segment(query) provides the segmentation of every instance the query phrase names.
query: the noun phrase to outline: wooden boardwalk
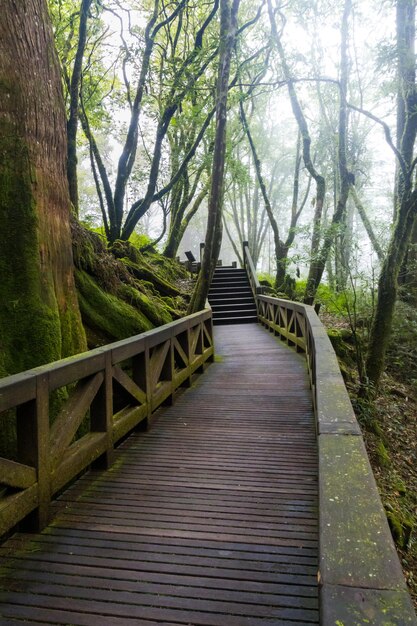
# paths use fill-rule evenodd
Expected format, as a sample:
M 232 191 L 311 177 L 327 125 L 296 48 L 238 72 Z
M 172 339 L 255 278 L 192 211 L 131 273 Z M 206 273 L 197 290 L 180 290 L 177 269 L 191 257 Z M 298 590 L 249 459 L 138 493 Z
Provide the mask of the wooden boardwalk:
M 118 448 L 115 463 L 107 473 L 91 472 L 82 478 L 59 498 L 53 524 L 40 535 L 15 535 L 1 548 L 2 564 L 0 571 L 0 624 L 63 624 L 97 626 L 168 624 L 235 626 L 318 624 L 317 454 L 313 415 L 305 360 L 256 324 L 215 327 L 216 360 L 193 386 L 180 394 L 174 405 L 159 411 L 148 433 L 135 433 Z

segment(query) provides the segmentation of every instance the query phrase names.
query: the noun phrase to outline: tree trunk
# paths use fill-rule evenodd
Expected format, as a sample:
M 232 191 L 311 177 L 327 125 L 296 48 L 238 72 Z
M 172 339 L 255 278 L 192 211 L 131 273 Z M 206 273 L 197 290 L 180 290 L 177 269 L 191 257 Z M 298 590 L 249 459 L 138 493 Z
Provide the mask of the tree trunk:
M 414 2 L 410 0 L 397 0 L 397 49 L 398 65 L 397 130 L 399 134 L 397 141 L 397 147 L 401 155 L 403 163 L 401 174 L 397 176 L 395 193 L 396 199 L 396 222 L 386 257 L 380 273 L 377 304 L 370 337 L 366 366 L 366 371 L 372 391 L 377 389 L 384 367 L 385 354 L 391 332 L 393 315 L 397 294 L 399 273 L 406 254 L 417 215 L 417 189 L 412 190 L 412 173 L 411 166 L 417 130 L 417 121 L 415 113 L 416 97 L 414 58 L 415 23 L 415 9 Z
M 358 213 L 364 226 L 370 240 L 380 262 L 382 262 L 384 257 L 384 253 L 373 230 L 372 226 L 370 222 L 364 207 L 361 202 L 357 193 L 356 188 L 352 183 L 350 189 L 350 193 L 353 200 Z
M 402 203 L 398 210 L 397 220 L 388 251 L 381 272 L 378 285 L 378 296 L 375 314 L 371 331 L 366 366 L 366 373 L 372 392 L 377 389 L 384 367 L 384 359 L 392 328 L 392 323 L 398 287 L 398 276 L 410 239 L 412 227 L 416 219 L 417 213 L 417 189 L 407 196 L 402 195 Z
M 27 0 L 23 2 L 3 0 L 0 24 L 0 213 L 1 219 L 0 242 L 0 333 L 1 339 L 0 362 L 0 375 L 11 374 L 85 350 L 86 345 L 74 283 L 70 225 L 70 204 L 66 166 L 67 162 L 66 122 L 60 74 L 45 0 Z
M 232 53 L 236 39 L 237 27 L 237 17 L 240 0 L 221 0 L 220 5 L 221 12 L 220 23 L 220 51 L 216 101 L 216 129 L 210 195 L 209 199 L 207 227 L 204 251 L 201 268 L 197 282 L 191 301 L 189 309 L 190 313 L 196 312 L 204 308 L 211 281 L 217 262 L 220 250 L 222 231 L 222 211 L 224 187 L 224 174 L 226 150 L 226 133 L 228 86 Z
M 78 125 L 80 100 L 79 95 L 82 71 L 82 66 L 87 35 L 87 25 L 88 15 L 92 0 L 81 0 L 78 43 L 70 85 L 70 107 L 67 125 L 68 156 L 67 171 L 70 199 L 74 209 L 75 214 L 78 215 L 79 206 L 78 197 L 77 158 L 77 147 L 76 142 Z
M 397 39 L 400 44 L 398 48 L 398 70 L 401 77 L 401 83 L 397 98 L 397 147 L 403 156 L 405 162 L 410 166 L 413 157 L 414 139 L 416 134 L 417 118 L 415 114 L 417 106 L 416 72 L 415 67 L 415 4 L 410 0 L 398 0 L 397 5 Z M 416 269 L 416 258 L 417 226 L 415 226 L 411 239 L 411 248 L 407 251 L 399 277 L 399 283 L 402 288 L 402 296 L 411 304 L 417 304 Z M 404 176 L 397 163 L 396 184 L 394 194 L 394 212 L 396 213 L 401 202 L 401 196 L 404 191 Z

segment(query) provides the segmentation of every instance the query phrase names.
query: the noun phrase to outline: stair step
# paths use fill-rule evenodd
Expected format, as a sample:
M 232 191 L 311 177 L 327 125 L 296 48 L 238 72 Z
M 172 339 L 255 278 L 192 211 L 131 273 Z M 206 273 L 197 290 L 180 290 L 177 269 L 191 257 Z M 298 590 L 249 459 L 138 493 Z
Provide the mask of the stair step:
M 257 323 L 258 320 L 256 316 L 250 317 L 245 317 L 235 316 L 237 317 L 219 318 L 213 319 L 213 325 L 239 324 L 253 323 Z
M 238 277 L 216 278 L 218 277 L 213 278 L 211 285 L 213 286 L 214 285 L 218 286 L 234 284 L 250 284 L 247 278 L 248 277 L 243 276 L 242 277 Z
M 225 275 L 229 274 L 231 275 L 242 274 L 246 275 L 246 270 L 241 268 L 232 268 L 228 266 L 222 266 L 224 267 L 219 267 L 215 269 L 214 275 Z
M 236 303 L 228 301 L 221 304 L 217 302 L 212 304 L 212 310 L 217 312 L 218 311 L 237 310 L 242 311 L 246 311 L 248 310 L 256 312 L 256 307 L 253 300 L 246 303 Z
M 249 291 L 251 292 L 249 285 L 242 284 L 242 285 L 238 284 L 238 285 L 231 284 L 229 285 L 223 286 L 219 287 L 219 286 L 210 287 L 209 294 L 213 292 L 220 293 L 227 293 L 232 290 L 233 291 L 238 291 L 240 290 L 245 291 Z
M 257 317 L 257 313 L 256 309 L 249 310 L 243 311 L 239 309 L 222 311 L 217 311 L 213 309 L 213 320 L 220 318 L 239 317 Z

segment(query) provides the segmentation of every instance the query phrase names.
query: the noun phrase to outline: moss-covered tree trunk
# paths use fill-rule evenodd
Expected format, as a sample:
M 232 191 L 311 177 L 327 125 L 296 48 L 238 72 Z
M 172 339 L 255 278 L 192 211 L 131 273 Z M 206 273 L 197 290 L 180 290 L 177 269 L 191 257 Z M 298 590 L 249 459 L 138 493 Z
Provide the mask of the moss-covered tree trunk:
M 86 345 L 74 283 L 70 227 L 69 223 L 70 207 L 66 166 L 67 145 L 66 140 L 66 123 L 60 75 L 53 42 L 53 37 L 45 0 L 3 0 L 0 24 L 0 276 L 0 375 L 7 375 L 81 351 Z
M 414 147 L 417 134 L 417 119 L 415 114 L 417 99 L 415 64 L 415 23 L 416 17 L 415 4 L 410 0 L 397 0 L 397 83 L 398 87 L 397 102 L 397 130 L 400 134 L 397 139 L 397 147 L 400 157 L 398 164 L 401 171 L 397 173 L 395 190 L 396 212 L 396 219 L 388 250 L 381 271 L 378 287 L 378 296 L 375 314 L 371 331 L 366 366 L 367 375 L 372 388 L 377 388 L 384 368 L 384 359 L 391 332 L 394 308 L 397 296 L 399 274 L 409 245 L 413 227 L 417 218 L 417 190 L 413 182 L 413 159 Z

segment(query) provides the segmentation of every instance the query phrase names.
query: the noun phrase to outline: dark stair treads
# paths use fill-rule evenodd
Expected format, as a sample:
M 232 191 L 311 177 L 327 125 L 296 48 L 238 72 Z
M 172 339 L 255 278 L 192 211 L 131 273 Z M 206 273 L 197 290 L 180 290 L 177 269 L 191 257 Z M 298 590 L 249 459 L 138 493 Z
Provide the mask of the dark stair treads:
M 216 325 L 248 323 L 257 323 L 257 312 L 256 305 L 246 272 L 246 270 L 228 267 L 222 267 L 216 269 L 210 288 L 208 297 L 213 313 L 213 323 Z

